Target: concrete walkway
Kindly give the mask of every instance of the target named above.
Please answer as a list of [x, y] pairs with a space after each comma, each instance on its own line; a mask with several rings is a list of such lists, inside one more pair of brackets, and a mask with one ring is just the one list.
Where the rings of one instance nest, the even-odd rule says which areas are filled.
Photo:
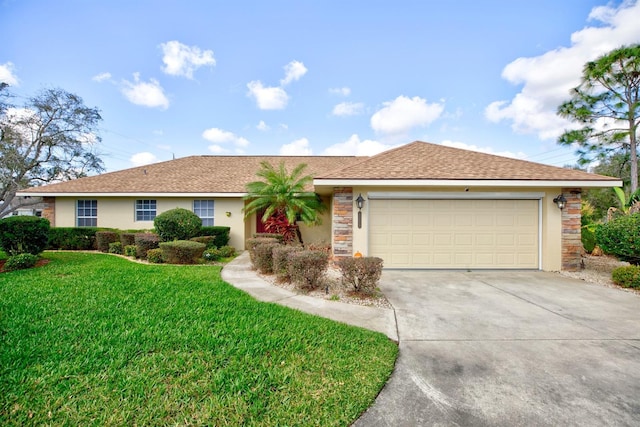
[[252, 267], [248, 252], [246, 251], [224, 267], [221, 274], [223, 279], [237, 288], [243, 290], [251, 295], [259, 301], [272, 302], [308, 313], [320, 316], [351, 325], [383, 333], [391, 339], [397, 342], [398, 337], [394, 311], [390, 309], [354, 305], [297, 294], [269, 283], [260, 277]]

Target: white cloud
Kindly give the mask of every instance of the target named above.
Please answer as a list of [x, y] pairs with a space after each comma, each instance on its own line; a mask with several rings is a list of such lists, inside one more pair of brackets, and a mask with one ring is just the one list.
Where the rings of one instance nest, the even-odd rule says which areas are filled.
[[104, 72], [99, 74], [98, 74], [93, 77], [92, 78], [93, 81], [100, 82], [111, 80], [112, 76], [109, 72]]
[[515, 153], [510, 151], [500, 151], [496, 152], [492, 147], [480, 147], [456, 141], [445, 140], [441, 142], [441, 145], [449, 147], [479, 152], [518, 159], [524, 159], [528, 156], [523, 152], [519, 152]]
[[570, 47], [560, 47], [535, 57], [521, 57], [508, 64], [502, 72], [502, 77], [514, 85], [522, 85], [522, 89], [509, 101], [494, 101], [485, 108], [485, 117], [492, 122], [509, 121], [514, 131], [520, 133], [535, 133], [542, 139], [555, 139], [567, 128], [571, 126], [568, 121], [557, 116], [556, 109], [563, 102], [569, 99], [569, 90], [579, 84], [584, 64], [622, 45], [635, 44], [640, 38], [640, 2], [633, 3], [625, 1], [619, 7], [603, 6], [593, 8], [589, 16], [589, 21], [595, 21], [595, 25], [586, 27], [572, 34]]
[[4, 64], [0, 64], [0, 82], [3, 82], [11, 86], [19, 86], [19, 80], [15, 73], [15, 67], [12, 62], [8, 62]]
[[241, 147], [247, 147], [250, 143], [247, 139], [238, 136], [231, 132], [216, 128], [209, 128], [202, 133], [202, 137], [208, 141], [214, 143], [214, 144], [208, 147], [210, 151], [216, 153], [227, 152], [227, 149], [223, 148], [221, 144], [225, 144], [230, 143], [236, 146], [236, 151]]
[[141, 82], [139, 73], [134, 73], [134, 82], [130, 82], [125, 80], [123, 82], [122, 92], [128, 100], [134, 104], [149, 107], [157, 107], [163, 109], [167, 109], [169, 106], [169, 101], [158, 81], [154, 79], [150, 79], [149, 82]]
[[309, 142], [307, 138], [303, 138], [292, 141], [290, 144], [284, 144], [280, 149], [278, 154], [282, 155], [295, 156], [293, 155], [307, 156], [312, 155], [312, 150], [309, 146]]
[[377, 154], [395, 147], [395, 146], [383, 144], [377, 141], [369, 140], [361, 141], [357, 134], [353, 134], [346, 142], [334, 144], [323, 151], [323, 155], [336, 156], [346, 156], [350, 155], [361, 156], [371, 156]]
[[157, 157], [153, 154], [149, 152], [141, 152], [135, 154], [131, 156], [130, 161], [134, 166], [141, 166], [154, 163], [158, 161]]
[[274, 110], [283, 109], [286, 107], [289, 98], [285, 90], [280, 87], [266, 87], [259, 81], [252, 81], [247, 84], [249, 91], [248, 95], [254, 97], [257, 103], [258, 108], [265, 110]]
[[263, 131], [267, 131], [271, 128], [262, 120], [261, 120], [256, 127], [258, 130]]
[[188, 46], [175, 40], [160, 44], [160, 46], [163, 52], [163, 56], [162, 60], [165, 65], [162, 69], [166, 74], [185, 77], [189, 79], [193, 79], [193, 73], [199, 68], [203, 66], [215, 66], [216, 62], [212, 50], [202, 50], [196, 46]]
[[441, 116], [445, 105], [437, 103], [427, 104], [425, 99], [418, 97], [409, 98], [404, 96], [399, 96], [395, 100], [383, 103], [384, 107], [375, 113], [371, 118], [371, 126], [375, 131], [390, 134], [402, 134], [407, 132], [412, 128], [419, 126], [426, 126]]
[[285, 73], [285, 77], [280, 82], [282, 87], [294, 81], [298, 80], [307, 73], [307, 69], [302, 62], [295, 60], [284, 66]]
[[350, 116], [362, 114], [364, 110], [364, 103], [343, 102], [334, 106], [332, 111], [332, 115], [339, 116]]
[[351, 89], [348, 87], [342, 87], [340, 88], [331, 88], [329, 89], [329, 93], [341, 96], [349, 96], [351, 93]]

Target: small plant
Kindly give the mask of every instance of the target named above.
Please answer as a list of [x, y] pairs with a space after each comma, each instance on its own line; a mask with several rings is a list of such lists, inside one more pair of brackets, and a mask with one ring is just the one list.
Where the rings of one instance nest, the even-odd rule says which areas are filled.
[[220, 251], [216, 248], [209, 248], [204, 251], [202, 256], [205, 261], [218, 261], [221, 257]]
[[155, 217], [154, 224], [156, 231], [162, 241], [164, 242], [176, 240], [187, 240], [198, 235], [202, 227], [202, 220], [193, 212], [189, 210], [181, 208], [176, 208], [162, 213]]
[[260, 272], [264, 274], [269, 274], [273, 272], [273, 250], [282, 244], [274, 242], [268, 242], [257, 245], [253, 248], [254, 256], [253, 264], [256, 269]]
[[279, 281], [283, 282], [290, 281], [289, 270], [289, 260], [292, 253], [301, 251], [303, 250], [302, 246], [286, 245], [281, 245], [274, 248], [272, 252], [273, 260], [273, 271], [276, 275]]
[[236, 254], [236, 250], [235, 248], [231, 246], [226, 245], [221, 247], [217, 250], [220, 252], [220, 257], [225, 258], [234, 257]]
[[3, 269], [8, 272], [13, 271], [31, 268], [35, 265], [38, 259], [38, 256], [28, 253], [24, 253], [15, 255], [8, 258], [4, 265]]
[[202, 257], [206, 247], [205, 244], [187, 240], [178, 240], [176, 241], [160, 243], [160, 248], [162, 252], [163, 259], [168, 263], [173, 264], [196, 264]]
[[160, 240], [158, 235], [153, 233], [135, 233], [135, 244], [137, 248], [137, 257], [144, 259], [146, 258], [148, 250], [158, 248]]
[[26, 253], [36, 255], [44, 251], [48, 243], [50, 224], [47, 219], [33, 216], [11, 216], [0, 220], [0, 248], [10, 255], [16, 255]]
[[320, 251], [314, 251], [302, 250], [291, 254], [289, 266], [289, 275], [292, 281], [299, 287], [306, 290], [311, 290], [319, 287], [321, 278], [324, 276], [328, 263], [328, 255]]
[[108, 252], [112, 254], [116, 254], [120, 255], [123, 254], [123, 246], [121, 242], [117, 241], [118, 242], [113, 242], [109, 244], [109, 248]]
[[640, 267], [635, 265], [629, 266], [624, 266], [616, 268], [612, 272], [612, 279], [614, 283], [620, 286], [627, 288], [640, 288]]
[[369, 293], [374, 293], [382, 272], [383, 260], [377, 257], [369, 257], [353, 258], [352, 257], [340, 259], [337, 264], [342, 274], [343, 280], [352, 286], [356, 292]]
[[110, 246], [111, 243], [118, 242], [120, 238], [118, 233], [114, 231], [99, 231], [95, 233], [96, 241], [96, 245], [98, 250], [105, 253], [109, 252]]
[[135, 258], [137, 257], [137, 246], [135, 245], [128, 245], [124, 247], [124, 254], [127, 256]]
[[152, 249], [147, 251], [147, 260], [151, 263], [159, 264], [164, 262], [163, 254], [162, 249], [158, 248], [156, 249]]
[[333, 294], [329, 299], [332, 301], [338, 301], [340, 300], [340, 296], [336, 294]]

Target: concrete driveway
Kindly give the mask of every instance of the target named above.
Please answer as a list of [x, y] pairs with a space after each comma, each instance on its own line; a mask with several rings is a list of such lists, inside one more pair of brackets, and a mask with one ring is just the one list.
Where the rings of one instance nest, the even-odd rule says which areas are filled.
[[383, 271], [381, 288], [395, 308], [400, 346], [400, 354], [394, 373], [374, 404], [354, 425], [359, 426], [386, 426], [577, 425], [583, 426], [624, 425], [640, 425], [640, 296], [630, 293], [542, 272], [502, 271], [479, 272], [397, 271]]

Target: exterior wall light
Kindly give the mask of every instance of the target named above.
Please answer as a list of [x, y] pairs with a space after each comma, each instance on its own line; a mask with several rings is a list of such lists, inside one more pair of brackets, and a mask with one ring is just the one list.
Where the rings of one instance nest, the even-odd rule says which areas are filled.
[[553, 201], [557, 206], [560, 210], [563, 210], [566, 205], [567, 201], [563, 194], [561, 194], [559, 195], [553, 199]]
[[358, 209], [358, 229], [362, 228], [362, 213], [361, 211], [364, 205], [365, 199], [361, 196], [363, 195], [359, 194], [355, 201]]
[[231, 217], [231, 213], [232, 212], [229, 211], [225, 212], [225, 213], [227, 217]]

